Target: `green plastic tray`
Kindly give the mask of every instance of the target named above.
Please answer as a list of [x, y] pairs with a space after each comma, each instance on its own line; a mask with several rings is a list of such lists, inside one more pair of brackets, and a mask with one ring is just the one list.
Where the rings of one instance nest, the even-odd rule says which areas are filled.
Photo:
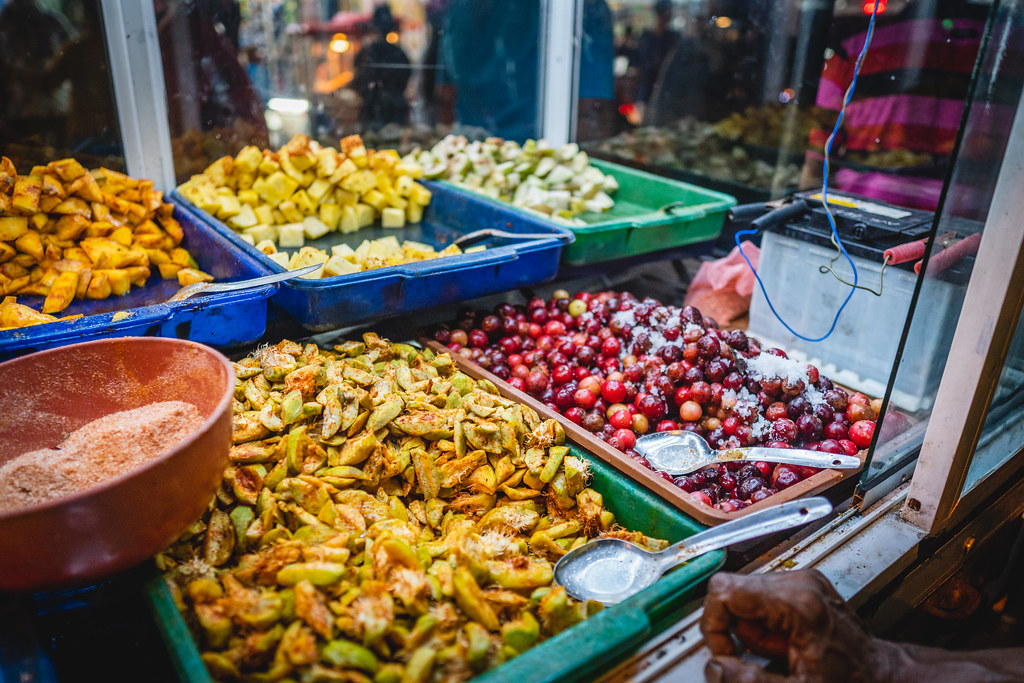
[[[595, 674], [622, 659], [672, 621], [667, 617], [685, 603], [692, 590], [721, 566], [725, 558], [724, 551], [715, 551], [699, 557], [669, 573], [654, 585], [619, 605], [609, 607], [587, 620], [475, 679], [474, 683], [570, 681], [593, 679]], [[571, 444], [571, 453], [590, 461], [593, 474], [591, 487], [602, 494], [605, 505], [624, 527], [675, 542], [704, 528], [663, 500], [628, 480], [620, 473]], [[190, 683], [207, 683], [211, 681], [188, 629], [162, 579], [156, 575], [145, 588], [158, 625], [181, 680]]]
[[[608, 212], [579, 214], [578, 218], [586, 222], [586, 226], [570, 226], [554, 221], [545, 221], [572, 230], [576, 237], [575, 242], [563, 248], [562, 261], [565, 265], [577, 266], [629, 257], [716, 239], [720, 235], [728, 209], [737, 203], [733, 196], [677, 180], [602, 160], [591, 159], [592, 165], [615, 178], [620, 187], [612, 196], [616, 203]], [[446, 186], [506, 207], [510, 210], [536, 217], [534, 213], [442, 181]]]

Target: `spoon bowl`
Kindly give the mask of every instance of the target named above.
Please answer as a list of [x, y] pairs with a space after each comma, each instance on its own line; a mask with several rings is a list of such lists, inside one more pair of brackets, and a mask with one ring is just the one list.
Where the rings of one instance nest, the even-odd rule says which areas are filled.
[[808, 523], [831, 512], [832, 504], [822, 496], [792, 501], [770, 507], [693, 535], [659, 552], [650, 552], [624, 540], [612, 538], [598, 539], [587, 543], [561, 557], [554, 567], [554, 582], [565, 587], [569, 595], [580, 600], [594, 600], [607, 605], [619, 603], [652, 585], [667, 571], [702, 554], [737, 543]]
[[803, 449], [770, 448], [759, 446], [718, 450], [712, 448], [702, 436], [693, 432], [682, 430], [674, 430], [645, 435], [636, 440], [635, 450], [648, 461], [655, 470], [663, 471], [674, 476], [687, 474], [709, 465], [727, 461], [761, 461], [801, 465], [821, 468], [852, 469], [861, 467], [861, 460], [855, 456], [833, 454]]

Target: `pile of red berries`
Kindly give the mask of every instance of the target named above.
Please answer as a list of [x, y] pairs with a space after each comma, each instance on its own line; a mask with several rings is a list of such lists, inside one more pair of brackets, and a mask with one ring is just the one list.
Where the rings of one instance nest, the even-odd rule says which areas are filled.
[[[432, 336], [454, 352], [477, 363], [646, 466], [651, 465], [634, 450], [637, 436], [648, 432], [681, 429], [696, 432], [717, 448], [763, 445], [782, 448], [798, 447], [850, 456], [871, 443], [878, 407], [861, 393], [849, 394], [811, 366], [791, 359], [780, 349], [766, 348], [740, 330], [723, 330], [693, 307], [666, 306], [651, 298], [640, 300], [625, 292], [579, 293], [572, 297], [559, 290], [549, 302], [535, 297], [525, 307], [502, 303], [493, 312], [462, 310], [454, 326], [437, 326]], [[816, 469], [782, 464], [729, 462], [676, 478], [659, 473], [701, 502], [730, 512], [756, 502], [813, 474]]]

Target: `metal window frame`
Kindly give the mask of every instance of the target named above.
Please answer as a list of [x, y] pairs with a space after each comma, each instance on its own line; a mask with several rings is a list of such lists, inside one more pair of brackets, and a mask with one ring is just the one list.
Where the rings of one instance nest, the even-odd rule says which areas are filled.
[[100, 0], [113, 85], [127, 171], [132, 176], [151, 179], [157, 189], [168, 192], [175, 187], [175, 179], [163, 69], [154, 6], [151, 1], [125, 2], [118, 0]]
[[540, 136], [554, 145], [562, 145], [575, 138], [579, 76], [579, 48], [582, 29], [582, 0], [542, 0], [541, 5], [542, 18], [540, 48], [541, 73], [542, 77], [540, 100]]
[[937, 533], [962, 519], [1024, 465], [1024, 453], [1018, 452], [985, 477], [966, 494], [961, 494], [1024, 302], [1024, 232], [1020, 228], [1020, 218], [1024, 213], [1024, 99], [1020, 99], [997, 180], [973, 270], [948, 357], [939, 386], [917, 465], [902, 513], [903, 518], [931, 534]]

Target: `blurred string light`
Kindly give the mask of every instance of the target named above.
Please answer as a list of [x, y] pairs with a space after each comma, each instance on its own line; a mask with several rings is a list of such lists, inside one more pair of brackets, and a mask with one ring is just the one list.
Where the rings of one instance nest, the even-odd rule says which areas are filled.
[[719, 28], [725, 29], [732, 27], [732, 21], [730, 17], [724, 16], [720, 16], [715, 19], [715, 25]]
[[399, 39], [398, 33], [394, 32], [390, 32], [386, 34], [385, 39], [387, 43], [393, 44], [397, 43]]
[[343, 33], [337, 33], [333, 35], [329, 45], [330, 50], [339, 54], [347, 51], [350, 47], [350, 43], [347, 38], [347, 35]]
[[780, 102], [784, 104], [789, 102], [794, 99], [795, 93], [794, 89], [790, 88], [787, 88], [780, 92], [778, 98]]

